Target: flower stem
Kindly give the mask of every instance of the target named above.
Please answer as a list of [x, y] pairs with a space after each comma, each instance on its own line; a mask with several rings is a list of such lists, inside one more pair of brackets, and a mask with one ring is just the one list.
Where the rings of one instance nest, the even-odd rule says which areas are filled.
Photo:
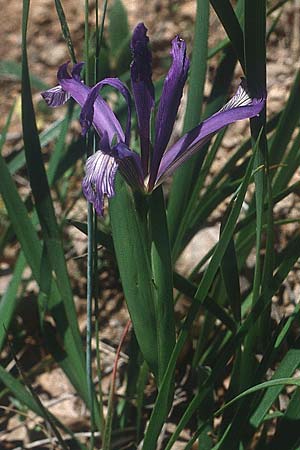
[[[92, 352], [91, 346], [92, 342], [92, 312], [93, 290], [93, 283], [94, 275], [93, 277], [94, 259], [94, 212], [92, 204], [88, 203], [87, 208], [88, 247], [87, 249], [88, 253], [87, 264], [87, 317], [86, 340], [86, 372], [88, 392], [91, 421], [91, 431], [90, 448], [93, 450], [94, 446], [94, 432], [95, 428], [94, 413], [93, 379], [92, 378], [92, 360], [91, 362]], [[85, 0], [85, 62], [86, 60], [85, 69], [85, 81], [88, 86], [90, 81], [89, 58], [89, 1]], [[86, 143], [87, 147], [87, 157], [92, 153], [92, 137], [90, 131], [87, 135]]]

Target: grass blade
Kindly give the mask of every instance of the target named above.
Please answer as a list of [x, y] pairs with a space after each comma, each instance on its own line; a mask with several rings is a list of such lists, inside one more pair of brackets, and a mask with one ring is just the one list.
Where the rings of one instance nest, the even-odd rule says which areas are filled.
[[6, 338], [6, 329], [8, 330], [16, 308], [19, 300], [18, 293], [19, 288], [22, 278], [23, 273], [26, 266], [26, 261], [22, 252], [21, 252], [18, 257], [14, 270], [12, 278], [4, 294], [1, 299], [0, 306], [0, 315], [1, 319], [0, 324], [0, 353]]
[[[184, 133], [199, 123], [202, 113], [202, 109], [204, 86], [206, 74], [207, 63], [209, 12], [209, 0], [197, 0], [197, 7], [192, 58], [190, 72], [187, 105], [184, 122]], [[185, 206], [189, 195], [190, 185], [185, 184], [190, 178], [190, 171], [195, 162], [195, 157], [190, 160], [183, 167], [179, 168], [174, 176], [173, 184], [168, 207], [168, 219], [170, 235], [170, 242], [172, 247], [175, 240], [176, 231], [178, 228], [178, 223], [182, 215], [182, 210]]]
[[144, 198], [138, 198], [135, 202], [124, 181], [119, 178], [116, 184], [116, 195], [110, 201], [110, 214], [113, 240], [124, 293], [138, 343], [145, 359], [156, 377], [158, 376], [158, 356], [156, 323], [153, 299], [153, 287], [151, 265], [148, 252], [149, 246], [147, 235], [147, 205], [145, 205]]
[[[283, 388], [283, 386], [277, 386], [267, 390], [262, 399], [259, 405], [256, 409], [250, 420], [252, 425], [258, 428], [262, 422], [265, 416], [268, 412]], [[289, 350], [282, 360], [279, 366], [272, 377], [272, 380], [277, 380], [275, 379], [282, 378], [291, 377], [300, 364], [300, 349], [294, 348]]]
[[[14, 61], [7, 60], [4, 60], [0, 61], [0, 78], [6, 78], [15, 80], [19, 81], [21, 80], [22, 72], [22, 66], [21, 64]], [[32, 75], [30, 77], [30, 81], [34, 89], [38, 90], [39, 91], [43, 91], [49, 89], [49, 85], [48, 85], [42, 81], [39, 77]]]
[[63, 7], [60, 0], [55, 0], [55, 5], [61, 26], [63, 36], [68, 48], [72, 63], [76, 64], [76, 59], [75, 52], [70, 33], [68, 25], [63, 8]]
[[172, 267], [168, 231], [163, 194], [162, 189], [155, 189], [150, 199], [149, 206], [149, 222], [151, 238], [152, 242], [151, 253], [154, 292], [155, 312], [156, 316], [158, 355], [158, 383], [160, 384], [167, 367], [169, 359], [175, 344], [175, 328], [174, 309], [173, 290]]
[[231, 4], [228, 0], [209, 0], [219, 18], [229, 38], [239, 60], [239, 61], [245, 73], [244, 43], [244, 39], [243, 32], [237, 17]]
[[[168, 409], [167, 398], [173, 373], [176, 363], [177, 358], [188, 335], [189, 328], [192, 323], [199, 308], [208, 294], [211, 284], [216, 274], [233, 233], [252, 173], [253, 159], [249, 163], [245, 176], [237, 194], [235, 203], [224, 229], [222, 236], [216, 248], [213, 256], [206, 270], [195, 295], [195, 300], [192, 305], [185, 321], [173, 352], [160, 390], [157, 398], [155, 404], [145, 436], [143, 450], [154, 450], [156, 447], [156, 441], [167, 414]], [[176, 430], [168, 444], [166, 450], [170, 449], [186, 423], [186, 415], [185, 413]]]

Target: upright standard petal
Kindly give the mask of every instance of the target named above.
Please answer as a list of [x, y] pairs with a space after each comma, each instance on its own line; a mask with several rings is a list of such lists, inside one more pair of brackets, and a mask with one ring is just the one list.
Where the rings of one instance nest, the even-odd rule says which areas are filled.
[[148, 47], [149, 39], [147, 35], [147, 29], [143, 23], [139, 23], [134, 30], [131, 42], [131, 47], [133, 59], [130, 69], [131, 73], [131, 81], [137, 115], [140, 138], [142, 163], [144, 175], [145, 177], [148, 171], [150, 145], [150, 122], [151, 112], [154, 106], [154, 87], [152, 81], [152, 57], [150, 49]]
[[155, 138], [152, 163], [151, 166], [149, 184], [149, 188], [152, 189], [154, 185], [161, 159], [168, 143], [172, 132], [178, 109], [182, 95], [183, 89], [187, 78], [189, 66], [189, 60], [186, 54], [186, 45], [184, 41], [177, 36], [172, 42], [172, 49], [171, 53], [173, 58], [173, 62], [164, 83], [155, 125]]
[[[104, 126], [102, 109], [102, 105], [100, 109], [99, 101], [104, 101], [99, 95], [98, 93], [106, 84], [118, 90], [123, 96], [126, 102], [128, 111], [126, 128], [125, 132], [125, 143], [129, 146], [131, 127], [131, 96], [129, 91], [125, 85], [117, 78], [106, 78], [99, 82], [94, 86], [91, 89], [84, 105], [83, 105], [80, 117], [80, 122], [82, 126], [82, 133], [85, 134], [93, 122], [96, 129]], [[115, 124], [118, 129], [118, 133], [116, 133], [119, 141], [124, 139], [119, 139], [124, 134], [119, 123], [119, 122]]]
[[[110, 140], [117, 136], [118, 141], [124, 141], [124, 134], [120, 124], [113, 112], [101, 96], [97, 93], [95, 101], [95, 111], [93, 125], [100, 136], [103, 136], [105, 131], [108, 135]], [[61, 65], [58, 71], [57, 77], [61, 87], [67, 93], [82, 107], [84, 106], [91, 90], [91, 88], [85, 85], [80, 79], [80, 74], [83, 64], [81, 63], [75, 65], [72, 71], [72, 77], [68, 71], [68, 63]]]
[[71, 95], [67, 92], [59, 85], [52, 88], [41, 93], [42, 96], [46, 102], [48, 106], [52, 107], [56, 107], [60, 106], [64, 104], [70, 99]]
[[255, 117], [259, 114], [265, 105], [266, 97], [266, 93], [264, 92], [256, 98], [251, 98], [247, 89], [246, 81], [243, 79], [236, 93], [223, 108], [209, 118], [205, 120], [196, 127], [187, 133], [172, 146], [164, 155], [161, 161], [155, 182], [155, 186], [161, 184], [165, 178], [172, 174], [176, 169], [180, 165], [195, 153], [216, 133], [224, 127], [238, 120]]
[[117, 170], [119, 170], [129, 185], [135, 189], [143, 189], [143, 177], [140, 157], [129, 149], [124, 143], [119, 143], [111, 149], [108, 139], [108, 135], [106, 133], [101, 141], [99, 150], [87, 159], [86, 164], [86, 173], [82, 184], [83, 192], [88, 201], [92, 203], [99, 215], [103, 215], [104, 197], [112, 197], [115, 193], [114, 187]]

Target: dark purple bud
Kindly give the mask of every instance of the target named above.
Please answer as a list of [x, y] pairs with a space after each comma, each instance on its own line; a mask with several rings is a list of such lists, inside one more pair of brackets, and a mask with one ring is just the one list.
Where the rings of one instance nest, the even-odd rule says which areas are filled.
[[130, 69], [131, 73], [131, 81], [137, 115], [141, 146], [142, 164], [145, 177], [148, 171], [150, 144], [150, 119], [152, 110], [154, 106], [154, 87], [152, 81], [152, 57], [151, 52], [148, 46], [149, 40], [147, 36], [147, 30], [143, 23], [139, 23], [136, 27], [133, 33], [131, 43], [131, 47], [133, 59]]

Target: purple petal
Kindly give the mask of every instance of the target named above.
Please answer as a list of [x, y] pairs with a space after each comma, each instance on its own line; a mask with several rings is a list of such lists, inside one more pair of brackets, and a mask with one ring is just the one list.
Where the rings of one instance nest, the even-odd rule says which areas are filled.
[[83, 180], [82, 186], [84, 194], [88, 201], [92, 203], [99, 215], [103, 215], [104, 199], [105, 195], [110, 198], [115, 194], [114, 186], [116, 174], [118, 169], [130, 186], [136, 189], [143, 189], [143, 177], [140, 157], [134, 152], [129, 149], [126, 144], [120, 143], [111, 149], [108, 139], [108, 135], [106, 133], [100, 143], [101, 149], [87, 159], [86, 164], [86, 175]]
[[172, 132], [178, 109], [182, 95], [183, 89], [187, 78], [189, 66], [189, 60], [186, 54], [186, 45], [184, 41], [177, 36], [172, 42], [172, 52], [173, 62], [164, 83], [155, 125], [155, 138], [153, 154], [153, 159], [151, 165], [149, 185], [151, 190], [154, 184], [161, 159], [168, 143]]
[[[106, 131], [111, 141], [116, 135], [118, 140], [119, 141], [124, 141], [124, 134], [120, 124], [116, 117], [108, 105], [98, 93], [94, 102], [95, 103], [94, 107], [95, 111], [94, 115], [93, 124], [96, 130], [101, 137], [104, 133]], [[82, 82], [80, 80], [80, 71], [82, 67], [81, 63], [75, 65], [72, 73], [73, 77], [68, 72], [68, 62], [59, 68], [57, 76], [60, 84], [64, 91], [71, 95], [78, 104], [82, 107], [84, 106], [91, 91], [91, 88], [87, 86]]]
[[81, 63], [78, 63], [73, 66], [71, 74], [72, 74], [72, 78], [80, 82], [81, 80], [81, 72], [83, 67], [85, 63], [83, 62], [79, 62]]
[[151, 112], [154, 106], [154, 87], [152, 81], [152, 56], [148, 46], [149, 39], [146, 34], [147, 30], [143, 23], [139, 23], [134, 30], [131, 42], [131, 47], [133, 58], [130, 70], [131, 70], [131, 80], [135, 103], [140, 137], [142, 161], [144, 175], [146, 175], [148, 171], [150, 144], [150, 120]]
[[120, 172], [128, 184], [134, 189], [138, 189], [144, 191], [144, 179], [141, 160], [140, 156], [136, 153], [130, 150], [126, 145], [122, 143], [118, 143], [112, 150], [119, 165]]
[[162, 158], [155, 183], [156, 186], [163, 182], [167, 177], [173, 173], [175, 169], [195, 153], [216, 133], [224, 127], [236, 121], [257, 116], [261, 111], [265, 105], [266, 97], [266, 93], [264, 92], [256, 98], [251, 98], [247, 89], [246, 81], [243, 79], [236, 93], [223, 108], [209, 118], [205, 120], [196, 127], [186, 134], [180, 139], [166, 152]]
[[[99, 106], [97, 104], [99, 97], [105, 103], [103, 99], [98, 95], [99, 90], [106, 85], [110, 85], [119, 91], [123, 96], [127, 104], [128, 111], [126, 128], [125, 135], [125, 143], [129, 146], [131, 123], [131, 97], [129, 92], [127, 88], [119, 79], [115, 78], [106, 78], [98, 83], [91, 89], [84, 105], [81, 112], [80, 118], [80, 122], [82, 126], [82, 133], [85, 134], [91, 125], [94, 120], [94, 125], [97, 125], [99, 110], [98, 112]], [[118, 121], [118, 124], [121, 130], [121, 134], [123, 132]], [[103, 120], [100, 116], [100, 119], [101, 124]], [[119, 131], [119, 137], [120, 135], [120, 129]]]
[[97, 214], [103, 216], [104, 202], [104, 196], [111, 197], [115, 194], [114, 187], [116, 173], [118, 168], [118, 164], [114, 157], [109, 154], [105, 153], [99, 150], [87, 159], [85, 169], [86, 171], [86, 175], [83, 180], [82, 185], [83, 192], [87, 200], [94, 205]]
[[42, 96], [46, 102], [48, 106], [53, 107], [61, 106], [62, 105], [66, 103], [70, 98], [71, 97], [69, 93], [64, 90], [60, 85], [59, 85], [41, 93]]

